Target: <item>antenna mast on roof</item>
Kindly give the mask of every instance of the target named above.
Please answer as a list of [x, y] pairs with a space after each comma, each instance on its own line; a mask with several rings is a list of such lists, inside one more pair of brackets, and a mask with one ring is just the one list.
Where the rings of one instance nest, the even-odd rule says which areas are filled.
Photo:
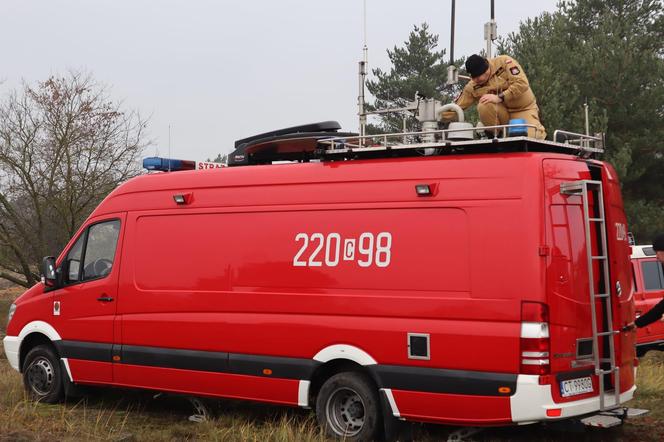
[[457, 84], [459, 80], [458, 71], [454, 63], [454, 47], [455, 25], [455, 0], [452, 0], [451, 11], [451, 22], [450, 53], [450, 59], [447, 71], [448, 72], [447, 85], [452, 85]]
[[364, 0], [364, 45], [362, 49], [362, 61], [360, 61], [360, 72], [359, 70], [360, 78], [359, 93], [357, 97], [358, 116], [360, 117], [360, 136], [366, 135], [367, 127], [367, 115], [365, 112], [365, 105], [364, 92], [367, 76], [367, 66], [369, 63], [369, 49], [367, 46], [367, 0]]
[[[455, 26], [455, 0], [452, 0], [451, 19], [450, 59], [447, 71], [448, 72], [447, 85], [450, 86], [458, 83], [460, 78], [470, 80], [470, 77], [459, 75], [458, 70], [454, 64], [454, 48]], [[484, 35], [486, 43], [486, 58], [488, 59], [492, 57], [492, 44], [497, 38], [497, 24], [495, 18], [495, 0], [491, 0], [490, 7], [490, 21], [484, 24]]]
[[363, 1], [364, 13], [363, 17], [364, 25], [363, 33], [364, 37], [363, 50], [363, 60], [359, 62], [359, 85], [358, 104], [359, 126], [359, 132], [360, 136], [366, 135], [366, 129], [367, 117], [365, 111], [365, 87], [367, 71], [368, 61], [367, 32], [367, 17], [366, 0]]
[[490, 9], [491, 18], [489, 22], [485, 23], [484, 27], [484, 31], [486, 43], [486, 58], [489, 59], [492, 57], [492, 45], [493, 41], [497, 39], [497, 24], [495, 18], [495, 7], [494, 0], [491, 0], [491, 4]]

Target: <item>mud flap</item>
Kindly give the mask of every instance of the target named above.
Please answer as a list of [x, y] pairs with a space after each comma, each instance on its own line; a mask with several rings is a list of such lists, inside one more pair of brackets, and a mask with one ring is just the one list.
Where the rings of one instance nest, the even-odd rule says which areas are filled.
[[380, 390], [381, 408], [383, 424], [383, 437], [386, 442], [401, 441], [413, 441], [412, 429], [412, 425], [397, 418], [393, 415], [391, 406], [384, 390]]
[[61, 359], [59, 360], [62, 376], [63, 389], [65, 400], [72, 399], [76, 399], [80, 398], [84, 396], [84, 387], [77, 385], [70, 380], [67, 368], [64, 361]]

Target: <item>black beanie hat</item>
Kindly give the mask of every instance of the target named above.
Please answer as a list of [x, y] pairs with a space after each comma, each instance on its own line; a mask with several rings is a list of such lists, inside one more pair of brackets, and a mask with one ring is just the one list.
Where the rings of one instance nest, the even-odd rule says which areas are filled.
[[653, 249], [656, 251], [664, 251], [664, 234], [663, 234], [656, 237], [653, 242]]
[[489, 67], [488, 61], [484, 58], [476, 54], [472, 54], [466, 61], [465, 64], [466, 70], [473, 78], [482, 75]]

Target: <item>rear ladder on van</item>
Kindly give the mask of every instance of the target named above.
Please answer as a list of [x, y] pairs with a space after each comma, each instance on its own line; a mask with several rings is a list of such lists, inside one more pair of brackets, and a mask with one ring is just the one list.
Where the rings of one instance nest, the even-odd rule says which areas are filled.
[[[599, 380], [599, 389], [600, 411], [610, 410], [620, 407], [620, 368], [616, 361], [614, 338], [621, 331], [613, 329], [613, 309], [611, 297], [605, 213], [602, 182], [593, 180], [581, 180], [561, 184], [561, 193], [567, 195], [576, 195], [581, 196], [583, 203], [583, 217], [585, 228], [591, 317], [594, 370]], [[615, 401], [608, 407], [605, 402], [605, 375], [614, 374], [614, 387]], [[599, 289], [595, 286], [594, 263], [599, 263], [599, 270], [604, 282], [603, 293], [598, 293]], [[598, 329], [598, 320], [595, 308], [596, 300], [600, 300], [605, 316], [602, 329]], [[591, 227], [597, 227], [599, 231], [597, 249], [598, 256], [593, 254]], [[600, 340], [604, 341], [608, 336], [608, 355], [600, 356], [599, 350]], [[591, 192], [594, 196], [595, 208], [597, 213], [590, 213], [589, 198]]]

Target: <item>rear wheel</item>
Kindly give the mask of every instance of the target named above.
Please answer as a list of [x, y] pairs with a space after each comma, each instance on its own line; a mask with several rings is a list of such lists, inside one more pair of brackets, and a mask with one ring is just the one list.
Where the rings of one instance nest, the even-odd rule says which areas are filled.
[[31, 350], [27, 355], [25, 360], [23, 372], [23, 378], [24, 386], [29, 395], [35, 400], [47, 403], [56, 403], [63, 399], [63, 387], [62, 372], [58, 357], [50, 346], [44, 345], [39, 345]]
[[369, 441], [375, 439], [380, 428], [380, 408], [377, 391], [370, 381], [360, 373], [350, 372], [343, 372], [330, 377], [322, 386], [316, 399], [316, 413], [318, 421], [328, 436], [354, 441]]

